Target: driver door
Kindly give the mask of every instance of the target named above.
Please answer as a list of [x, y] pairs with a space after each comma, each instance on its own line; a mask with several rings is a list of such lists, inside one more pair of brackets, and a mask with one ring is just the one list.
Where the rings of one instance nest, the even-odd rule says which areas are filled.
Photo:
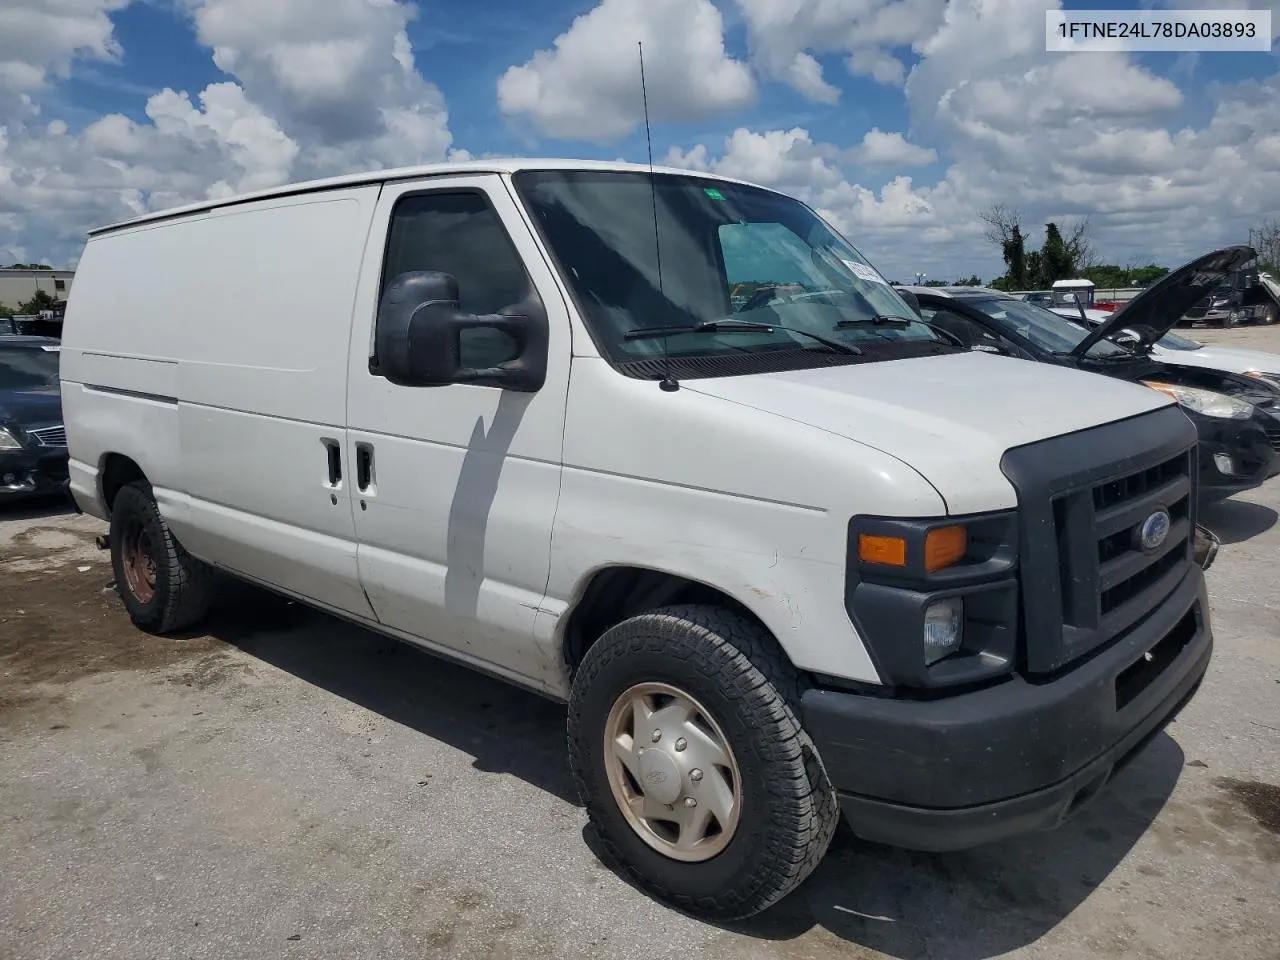
[[[570, 352], [567, 306], [501, 176], [480, 174], [384, 185], [374, 218], [357, 298], [347, 397], [348, 447], [361, 582], [379, 621], [398, 632], [538, 687], [558, 681], [560, 666], [549, 641], [535, 642], [535, 624], [544, 599], [549, 569], [551, 528], [558, 499]], [[426, 269], [455, 276], [462, 311], [491, 314], [522, 300], [531, 285], [546, 307], [550, 337], [545, 385], [533, 394], [470, 384], [424, 387], [397, 386], [377, 372], [374, 350], [377, 310], [383, 289], [399, 274]], [[461, 342], [464, 365], [484, 367], [502, 361], [505, 345], [488, 330]]]

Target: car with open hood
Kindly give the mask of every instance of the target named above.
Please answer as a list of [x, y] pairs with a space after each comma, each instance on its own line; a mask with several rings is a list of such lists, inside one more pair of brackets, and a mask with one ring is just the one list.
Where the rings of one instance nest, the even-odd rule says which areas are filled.
[[[975, 288], [906, 287], [920, 304], [921, 316], [978, 350], [1071, 367], [1143, 384], [1173, 396], [1197, 427], [1199, 442], [1200, 498], [1207, 503], [1255, 487], [1280, 472], [1280, 396], [1264, 381], [1214, 370], [1165, 364], [1155, 359], [1145, 347], [1165, 334], [1190, 303], [1253, 252], [1247, 248], [1229, 248], [1205, 255], [1161, 279], [1125, 308], [1123, 322], [1118, 314], [1093, 327], [998, 291]], [[1110, 339], [1123, 328], [1134, 331], [1134, 344], [1119, 344]]]
[[[1121, 326], [1112, 323], [1106, 336], [1117, 343], [1133, 347], [1147, 353], [1153, 359], [1173, 366], [1194, 367], [1250, 379], [1247, 383], [1265, 394], [1270, 387], [1280, 392], [1280, 355], [1251, 349], [1203, 343], [1188, 336], [1168, 330], [1153, 341], [1125, 325], [1126, 308], [1113, 312], [1086, 309], [1052, 308], [1056, 312], [1093, 330], [1116, 319]], [[1139, 302], [1144, 294], [1130, 302]]]
[[0, 337], [0, 503], [39, 494], [54, 493], [65, 489], [67, 478], [67, 450], [60, 403], [58, 342], [48, 338], [12, 335]]

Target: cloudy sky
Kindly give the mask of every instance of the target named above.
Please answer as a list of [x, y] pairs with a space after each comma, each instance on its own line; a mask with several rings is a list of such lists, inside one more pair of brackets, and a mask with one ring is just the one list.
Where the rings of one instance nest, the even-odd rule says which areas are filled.
[[[1096, 247], [1107, 262], [1177, 264], [1221, 242], [1244, 242], [1250, 225], [1280, 212], [1280, 52], [1219, 54], [1045, 53], [1045, 0], [351, 0], [0, 0], [0, 259], [74, 265], [86, 228], [145, 211], [321, 175], [460, 157], [515, 154], [644, 160], [636, 42], [644, 41], [656, 159], [778, 186], [814, 204], [886, 273], [951, 279], [974, 271], [988, 280], [1002, 271], [976, 213], [996, 202], [1019, 207], [1028, 223], [1090, 215]], [[1067, 0], [1066, 7], [1269, 7], [1280, 36], [1280, 0]]]

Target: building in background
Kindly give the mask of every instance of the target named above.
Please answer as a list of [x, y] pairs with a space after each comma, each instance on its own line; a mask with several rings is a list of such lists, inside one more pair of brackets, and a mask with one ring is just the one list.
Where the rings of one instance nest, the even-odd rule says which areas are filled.
[[0, 304], [12, 311], [33, 299], [40, 290], [57, 301], [66, 301], [75, 271], [61, 270], [0, 268]]
[[60, 337], [66, 301], [75, 272], [67, 270], [40, 269], [24, 266], [0, 267], [0, 334], [21, 334]]

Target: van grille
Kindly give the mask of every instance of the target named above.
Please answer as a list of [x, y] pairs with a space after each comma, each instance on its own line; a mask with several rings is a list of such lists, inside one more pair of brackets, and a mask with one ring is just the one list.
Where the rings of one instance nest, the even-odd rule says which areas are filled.
[[[1168, 408], [1147, 415], [1012, 450], [1005, 455], [1003, 468], [1018, 492], [1023, 525], [1021, 556], [1025, 665], [1030, 673], [1051, 673], [1128, 632], [1155, 611], [1186, 575], [1193, 561], [1196, 487], [1194, 429], [1184, 416], [1169, 417]], [[1160, 508], [1168, 512], [1171, 521], [1165, 539], [1153, 549], [1142, 549], [1137, 530]], [[1116, 458], [1115, 451], [1141, 451]]]
[[[1165, 575], [1174, 570], [1187, 555], [1187, 541], [1191, 536], [1189, 455], [1182, 454], [1151, 468], [1095, 486], [1092, 490], [1100, 588], [1099, 614], [1105, 619], [1127, 604], [1140, 599], [1146, 591], [1159, 586]], [[1154, 511], [1161, 508], [1170, 512], [1171, 524], [1166, 540], [1155, 551], [1145, 552], [1137, 545], [1135, 531]]]

